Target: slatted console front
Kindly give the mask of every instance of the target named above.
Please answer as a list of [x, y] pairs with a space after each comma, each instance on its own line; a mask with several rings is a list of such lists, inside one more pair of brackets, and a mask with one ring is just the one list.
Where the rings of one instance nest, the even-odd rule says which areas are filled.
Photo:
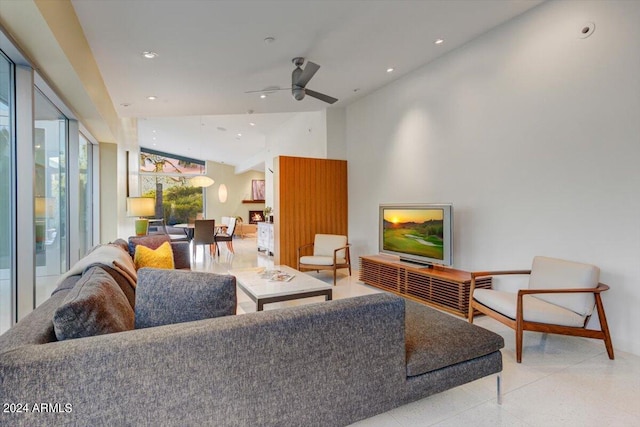
[[[438, 266], [430, 268], [400, 261], [394, 258], [380, 255], [360, 256], [360, 281], [366, 284], [416, 300], [443, 310], [466, 318], [468, 313], [471, 276], [469, 272]], [[476, 279], [476, 288], [491, 289], [492, 284], [491, 277]]]

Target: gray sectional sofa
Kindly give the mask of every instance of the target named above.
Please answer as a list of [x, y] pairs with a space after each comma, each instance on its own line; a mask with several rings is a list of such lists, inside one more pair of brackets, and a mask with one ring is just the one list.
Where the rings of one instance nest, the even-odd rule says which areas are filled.
[[52, 319], [78, 283], [87, 281], [80, 276], [68, 278], [49, 299], [0, 338], [0, 400], [8, 411], [0, 414], [0, 425], [80, 425], [103, 426], [137, 425], [288, 426], [343, 426], [464, 383], [502, 371], [501, 336], [427, 307], [385, 293], [234, 316], [236, 300], [234, 277], [199, 272], [140, 269], [135, 298], [135, 330], [57, 341]]

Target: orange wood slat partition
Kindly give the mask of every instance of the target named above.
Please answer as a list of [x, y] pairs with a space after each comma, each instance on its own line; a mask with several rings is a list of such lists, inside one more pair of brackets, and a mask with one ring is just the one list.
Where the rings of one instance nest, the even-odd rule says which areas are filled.
[[274, 159], [274, 169], [275, 263], [297, 268], [297, 248], [313, 241], [316, 233], [348, 235], [348, 205], [347, 162], [342, 160], [319, 159], [281, 156]]

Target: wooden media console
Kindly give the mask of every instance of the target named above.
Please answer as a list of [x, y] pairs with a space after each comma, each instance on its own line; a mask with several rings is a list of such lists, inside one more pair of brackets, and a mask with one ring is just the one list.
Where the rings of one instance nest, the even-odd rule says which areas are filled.
[[[469, 272], [436, 266], [432, 268], [424, 267], [418, 265], [400, 261], [393, 257], [378, 255], [360, 256], [360, 280], [364, 283], [435, 307], [459, 316], [467, 318], [468, 313], [471, 276]], [[476, 288], [491, 289], [492, 283], [491, 277], [476, 279]]]

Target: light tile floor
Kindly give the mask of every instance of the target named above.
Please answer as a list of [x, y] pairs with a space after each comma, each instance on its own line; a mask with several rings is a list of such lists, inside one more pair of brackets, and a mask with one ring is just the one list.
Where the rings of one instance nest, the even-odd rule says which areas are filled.
[[[503, 353], [503, 405], [496, 405], [496, 376], [484, 378], [403, 406], [352, 425], [359, 427], [442, 426], [587, 426], [640, 426], [640, 357], [619, 351], [614, 361], [609, 360], [602, 341], [535, 333], [525, 333], [522, 364], [515, 363], [515, 338], [512, 330], [486, 317], [478, 317], [476, 323], [505, 337]], [[221, 248], [221, 256], [213, 258], [199, 249], [193, 268], [197, 270], [225, 273], [230, 269], [264, 266], [273, 267], [273, 258], [257, 252], [255, 238], [234, 239], [235, 255], [229, 253], [225, 247]], [[334, 299], [345, 298], [380, 291], [358, 282], [356, 270], [351, 277], [338, 273], [339, 281], [334, 290]], [[238, 313], [255, 312], [255, 304], [240, 291], [238, 295]], [[322, 297], [266, 305], [264, 310], [324, 300]], [[315, 277], [332, 284], [331, 272], [311, 273]]]

